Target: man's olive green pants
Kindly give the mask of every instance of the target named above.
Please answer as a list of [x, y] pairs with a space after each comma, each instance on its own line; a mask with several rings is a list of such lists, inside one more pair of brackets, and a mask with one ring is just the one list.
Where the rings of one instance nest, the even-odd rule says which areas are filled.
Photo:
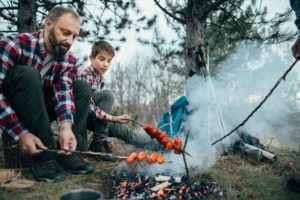
[[[51, 122], [55, 120], [58, 116], [56, 115], [55, 108], [57, 104], [52, 87], [47, 87], [43, 85], [39, 72], [34, 67], [19, 65], [11, 72], [6, 77], [3, 86], [3, 91], [5, 96], [11, 104], [12, 109], [15, 111], [20, 121], [28, 130], [39, 138], [47, 147], [51, 149], [56, 147], [51, 129]], [[78, 149], [88, 149], [88, 146], [86, 130], [91, 94], [90, 88], [88, 84], [82, 81], [74, 82], [74, 87], [73, 91], [76, 110], [74, 117], [73, 131], [78, 141]], [[38, 159], [47, 160], [55, 157], [55, 153], [44, 152], [36, 158]]]

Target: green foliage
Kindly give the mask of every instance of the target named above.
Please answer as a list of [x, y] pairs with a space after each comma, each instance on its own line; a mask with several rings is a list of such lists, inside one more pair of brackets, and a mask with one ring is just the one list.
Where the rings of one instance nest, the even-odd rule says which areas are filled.
[[266, 20], [267, 10], [266, 8], [259, 10], [254, 5], [247, 5], [245, 10], [239, 9], [245, 2], [241, 0], [233, 4], [231, 4], [220, 6], [220, 11], [210, 14], [208, 21], [207, 28], [205, 29], [206, 41], [209, 45], [211, 50], [212, 64], [216, 65], [221, 62], [230, 55], [241, 42], [246, 41], [254, 41], [264, 43], [279, 43], [290, 40], [295, 36], [295, 33], [280, 30], [280, 27], [284, 22], [289, 21], [291, 12], [288, 10], [283, 14], [279, 14], [269, 21]]
[[[186, 31], [186, 26], [190, 20], [202, 24], [203, 30], [192, 30], [195, 32], [203, 32], [203, 39], [201, 42], [209, 44], [211, 52], [211, 62], [213, 66], [216, 66], [232, 53], [240, 42], [247, 40], [269, 43], [277, 43], [292, 39], [296, 34], [284, 31], [280, 28], [282, 24], [290, 20], [291, 11], [289, 10], [270, 19], [266, 19], [267, 12], [267, 8], [261, 6], [261, 2], [253, 0], [250, 2], [243, 0], [232, 1], [228, 0], [218, 0], [210, 1], [200, 0], [196, 1], [190, 0], [168, 0], [163, 3], [158, 0], [153, 1], [159, 6], [166, 15], [167, 22], [174, 30], [178, 35], [177, 41], [170, 41], [166, 36], [154, 29], [154, 38], [147, 41], [139, 37], [139, 41], [145, 44], [151, 44], [156, 50], [154, 62], [165, 60], [168, 62], [172, 59], [180, 59], [184, 61], [187, 49], [186, 42], [187, 36], [195, 33]], [[132, 29], [138, 32], [144, 30], [148, 30], [156, 25], [157, 16], [147, 17], [142, 13], [135, 1], [131, 0], [119, 1], [98, 0], [93, 1], [77, 0], [63, 0], [59, 1], [41, 0], [37, 0], [37, 9], [36, 13], [32, 13], [36, 19], [37, 27], [43, 27], [42, 23], [48, 10], [57, 5], [71, 6], [75, 8], [82, 17], [81, 39], [92, 42], [97, 39], [104, 39], [115, 42], [116, 49], [118, 49], [117, 42], [126, 42], [126, 37], [122, 34], [124, 29]], [[6, 22], [1, 24], [1, 33], [17, 31], [16, 26], [16, 21], [18, 1], [9, 0], [0, 2], [0, 17]], [[181, 66], [174, 70], [174, 64], [170, 72], [174, 71], [182, 73]], [[164, 36], [157, 37], [157, 33]], [[195, 45], [199, 42], [195, 40]]]
[[[38, 0], [34, 1], [29, 1], [26, 3], [31, 3], [36, 2], [37, 4], [36, 12], [32, 12], [32, 17], [36, 18], [37, 28], [42, 28], [44, 19], [48, 11], [53, 7], [59, 5], [72, 7], [78, 12], [81, 17], [81, 22], [82, 26], [79, 40], [83, 40], [91, 42], [95, 41], [97, 39], [104, 39], [119, 42], [126, 42], [126, 37], [120, 33], [125, 29], [133, 29], [138, 32], [142, 30], [147, 30], [155, 24], [156, 20], [156, 16], [146, 18], [137, 5], [135, 1], [131, 0], [118, 1], [98, 0], [89, 1], [83, 0], [62, 0], [58, 1], [46, 0]], [[4, 21], [0, 25], [0, 34], [12, 32], [17, 32], [17, 14], [23, 8], [18, 8], [18, 1], [8, 0], [6, 1], [0, 0], [0, 19]]]
[[[161, 10], [165, 13], [168, 24], [174, 29], [181, 41], [177, 47], [178, 47], [176, 54], [186, 55], [187, 47], [185, 43], [187, 38], [191, 38], [200, 33], [202, 34], [202, 39], [193, 41], [195, 45], [202, 43], [208, 43], [210, 50], [211, 65], [216, 67], [235, 50], [238, 45], [244, 41], [252, 41], [264, 43], [279, 43], [293, 39], [296, 34], [282, 29], [282, 25], [289, 21], [292, 13], [290, 9], [280, 14], [278, 14], [267, 20], [268, 9], [261, 6], [261, 2], [253, 0], [251, 2], [243, 0], [232, 1], [228, 0], [220, 0], [210, 1], [200, 0], [196, 1], [190, 0], [186, 1], [174, 0], [169, 0], [164, 4], [160, 5], [164, 8]], [[200, 24], [203, 30], [199, 29], [195, 26], [193, 32], [186, 32], [186, 30], [191, 30], [194, 28], [187, 29], [187, 26], [191, 26], [193, 24]], [[173, 49], [175, 46], [164, 44], [165, 48]], [[166, 54], [162, 54], [161, 57], [167, 59]], [[217, 69], [212, 69], [213, 73], [217, 73]], [[154, 0], [159, 3], [162, 1]], [[181, 59], [186, 58], [182, 56]]]

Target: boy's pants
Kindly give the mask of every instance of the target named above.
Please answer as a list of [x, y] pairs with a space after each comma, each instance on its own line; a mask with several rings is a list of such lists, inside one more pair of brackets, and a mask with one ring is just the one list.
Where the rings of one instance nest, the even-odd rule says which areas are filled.
[[[34, 68], [30, 66], [19, 65], [8, 74], [4, 80], [3, 89], [5, 96], [11, 104], [12, 109], [15, 111], [20, 121], [28, 130], [39, 138], [40, 138], [44, 145], [51, 149], [56, 148], [51, 130], [51, 121], [54, 121], [57, 117], [54, 108], [55, 108], [54, 93], [52, 87], [47, 87], [43, 85], [39, 72]], [[91, 94], [90, 88], [88, 84], [82, 81], [74, 82], [74, 90], [73, 90], [76, 112], [74, 116], [74, 120], [73, 131], [77, 139], [78, 144], [77, 148], [82, 149], [87, 149], [88, 147], [86, 128], [87, 119]], [[55, 159], [56, 153], [45, 152], [36, 157], [37, 159], [44, 160]]]
[[[159, 144], [155, 141], [150, 138], [146, 133], [142, 132], [140, 133], [130, 130], [127, 125], [117, 123], [113, 123], [106, 121], [89, 117], [88, 122], [88, 129], [94, 132], [93, 137], [93, 142], [95, 142], [107, 139], [107, 137], [114, 137], [122, 140], [137, 147], [141, 147], [151, 149], [155, 149], [159, 148]], [[107, 113], [111, 113], [114, 100], [112, 92], [108, 90], [102, 90], [104, 91], [96, 92], [92, 93], [93, 100], [97, 106]]]

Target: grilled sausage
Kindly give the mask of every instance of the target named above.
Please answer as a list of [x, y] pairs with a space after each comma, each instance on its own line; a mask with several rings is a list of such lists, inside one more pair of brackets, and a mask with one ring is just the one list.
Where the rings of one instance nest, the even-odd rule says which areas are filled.
[[133, 163], [134, 163], [134, 162], [137, 158], [137, 152], [134, 152], [130, 154], [127, 158], [127, 164], [130, 165]]

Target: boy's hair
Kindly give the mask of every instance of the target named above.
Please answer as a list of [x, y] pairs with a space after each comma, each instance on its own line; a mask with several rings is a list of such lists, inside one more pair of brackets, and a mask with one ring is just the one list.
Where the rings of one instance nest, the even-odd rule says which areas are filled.
[[101, 50], [102, 52], [103, 50], [107, 52], [113, 57], [115, 56], [115, 52], [114, 49], [111, 44], [105, 41], [101, 40], [96, 42], [95, 42], [92, 47], [91, 54], [91, 55], [94, 59], [100, 52], [101, 54]]
[[47, 16], [47, 18], [48, 18], [53, 21], [56, 22], [58, 18], [65, 14], [69, 13], [73, 15], [76, 19], [80, 19], [80, 17], [78, 13], [71, 8], [70, 7], [66, 7], [56, 6], [57, 7], [53, 7], [49, 12]]

